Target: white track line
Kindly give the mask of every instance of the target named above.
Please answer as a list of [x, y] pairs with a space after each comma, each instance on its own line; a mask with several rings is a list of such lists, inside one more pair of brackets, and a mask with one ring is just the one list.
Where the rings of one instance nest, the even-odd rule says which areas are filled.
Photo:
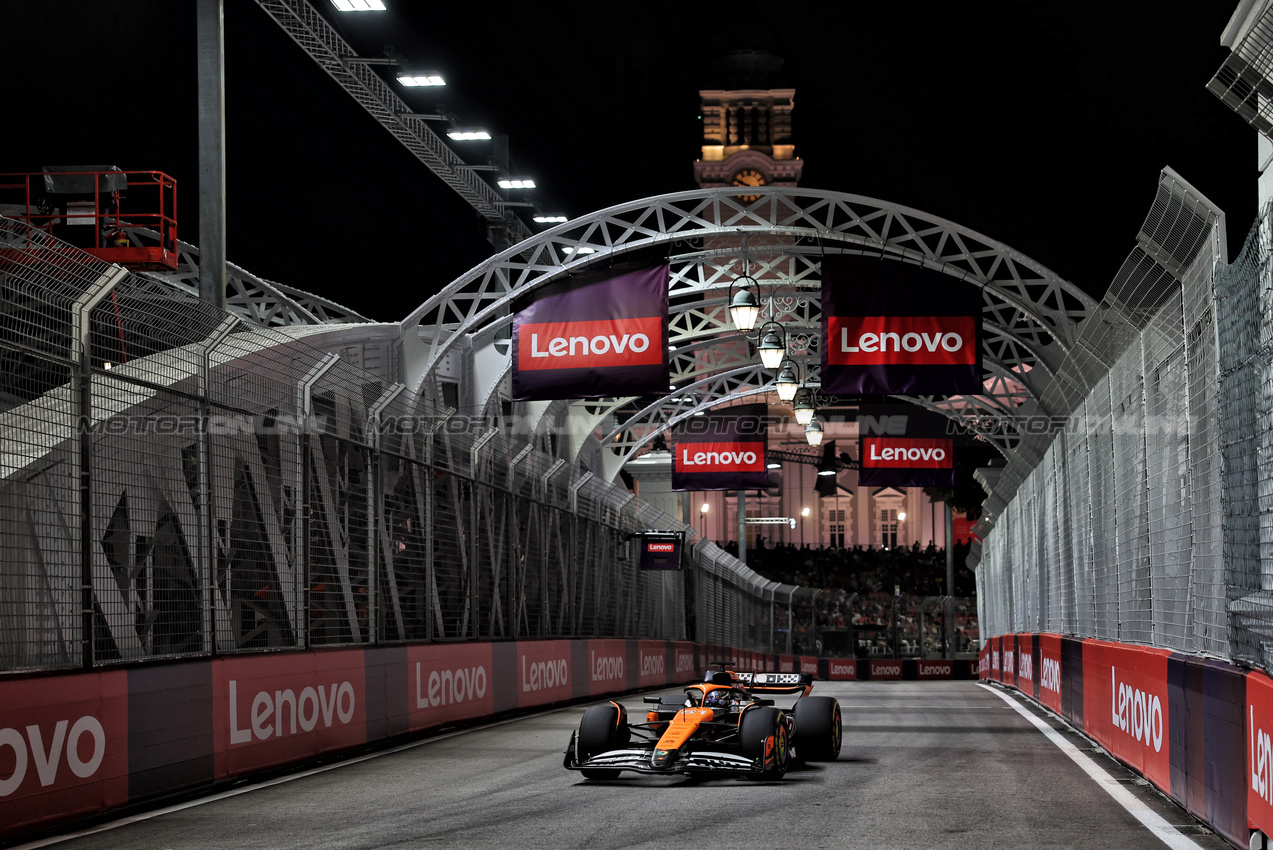
[[57, 835], [13, 847], [12, 850], [33, 850], [108, 831], [125, 826], [258, 790], [282, 784], [373, 759], [406, 751], [460, 735], [492, 728], [527, 719], [579, 709], [579, 705], [570, 705], [530, 714], [522, 715], [440, 734], [395, 747], [337, 761], [330, 764], [221, 792], [182, 803], [140, 813], [76, 832]]
[[1001, 698], [1038, 729], [1070, 758], [1102, 788], [1159, 839], [1174, 850], [1203, 850], [1198, 844], [1180, 832], [1135, 795], [1111, 776], [1087, 754], [1081, 751], [1056, 730], [1023, 707], [1018, 701], [994, 686], [983, 684], [988, 690]]

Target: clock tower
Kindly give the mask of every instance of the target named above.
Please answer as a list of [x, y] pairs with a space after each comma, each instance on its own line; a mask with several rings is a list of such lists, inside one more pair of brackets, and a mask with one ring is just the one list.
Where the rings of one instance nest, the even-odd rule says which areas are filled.
[[[800, 177], [803, 161], [795, 157], [791, 134], [791, 116], [795, 89], [771, 87], [784, 61], [772, 53], [756, 50], [741, 50], [728, 54], [719, 63], [727, 88], [700, 90], [703, 130], [702, 156], [694, 164], [695, 179], [700, 188], [778, 186], [796, 186]], [[739, 195], [744, 202], [755, 200], [757, 195]]]

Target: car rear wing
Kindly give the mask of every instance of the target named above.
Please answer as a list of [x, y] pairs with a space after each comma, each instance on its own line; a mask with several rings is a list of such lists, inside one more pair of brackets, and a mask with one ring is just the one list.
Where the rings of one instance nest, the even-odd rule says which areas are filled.
[[733, 672], [736, 686], [751, 693], [784, 694], [802, 693], [807, 695], [813, 686], [814, 678], [811, 674], [803, 673], [753, 672]]

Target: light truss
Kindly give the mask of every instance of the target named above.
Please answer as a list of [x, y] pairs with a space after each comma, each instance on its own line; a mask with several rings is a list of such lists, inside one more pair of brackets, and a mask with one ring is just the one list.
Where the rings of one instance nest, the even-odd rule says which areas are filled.
[[[1020, 445], [1019, 419], [1049, 414], [1040, 399], [1057, 378], [1057, 366], [1085, 357], [1077, 329], [1097, 308], [1092, 299], [1042, 266], [1003, 245], [944, 220], [898, 206], [857, 196], [812, 190], [770, 188], [755, 204], [741, 204], [730, 189], [702, 190], [637, 201], [569, 222], [490, 259], [453, 283], [410, 315], [403, 325], [408, 380], [422, 393], [437, 392], [435, 370], [460, 339], [497, 336], [511, 321], [511, 300], [557, 278], [620, 261], [669, 262], [669, 329], [671, 381], [677, 388], [659, 400], [620, 398], [570, 403], [577, 430], [597, 433], [609, 457], [631, 458], [678, 417], [740, 397], [770, 391], [772, 377], [754, 361], [752, 343], [729, 323], [726, 305], [730, 283], [742, 272], [744, 244], [748, 270], [760, 283], [764, 317], [780, 322], [788, 332], [788, 350], [817, 386], [821, 330], [821, 257], [831, 253], [849, 253], [913, 263], [951, 275], [982, 289], [984, 393], [972, 397], [906, 399], [959, 420], [1009, 454]], [[484, 378], [477, 406], [493, 415], [511, 367], [504, 346], [499, 374]], [[592, 247], [586, 260], [566, 248]]]
[[257, 0], [258, 5], [330, 76], [389, 133], [480, 214], [491, 225], [503, 230], [508, 243], [518, 242], [532, 235], [530, 229], [507, 208], [508, 202], [423, 122], [409, 118], [413, 111], [378, 74], [335, 30], [307, 0]]

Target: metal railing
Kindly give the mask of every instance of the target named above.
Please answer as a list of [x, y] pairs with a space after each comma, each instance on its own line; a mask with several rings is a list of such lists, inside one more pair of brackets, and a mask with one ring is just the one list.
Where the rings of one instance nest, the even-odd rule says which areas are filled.
[[223, 653], [398, 642], [588, 636], [694, 639], [759, 651], [771, 650], [775, 599], [802, 629], [799, 588], [778, 590], [711, 544], [694, 547], [685, 572], [640, 571], [632, 536], [646, 529], [690, 530], [620, 487], [511, 436], [488, 422], [426, 403], [398, 385], [308, 343], [323, 327], [259, 328], [158, 282], [103, 263], [18, 221], [0, 218], [0, 672], [54, 670]]
[[[1068, 421], [988, 523], [977, 569], [983, 633], [1051, 632], [1129, 642], [1217, 656], [1273, 671], [1273, 552], [1266, 542], [1273, 538], [1273, 476], [1264, 455], [1273, 435], [1273, 301], [1271, 297], [1273, 208], [1265, 207], [1236, 262], [1225, 263], [1223, 219], [1197, 215], [1169, 198], [1150, 211], [1156, 237], [1140, 239], [1141, 266], [1153, 258], [1158, 274], [1122, 275], [1101, 307], [1110, 317], [1117, 302], [1121, 325], [1106, 330], [1095, 350], [1109, 366], [1108, 373], [1088, 379], [1086, 395], [1070, 410]], [[1184, 234], [1173, 243], [1165, 234]]]

